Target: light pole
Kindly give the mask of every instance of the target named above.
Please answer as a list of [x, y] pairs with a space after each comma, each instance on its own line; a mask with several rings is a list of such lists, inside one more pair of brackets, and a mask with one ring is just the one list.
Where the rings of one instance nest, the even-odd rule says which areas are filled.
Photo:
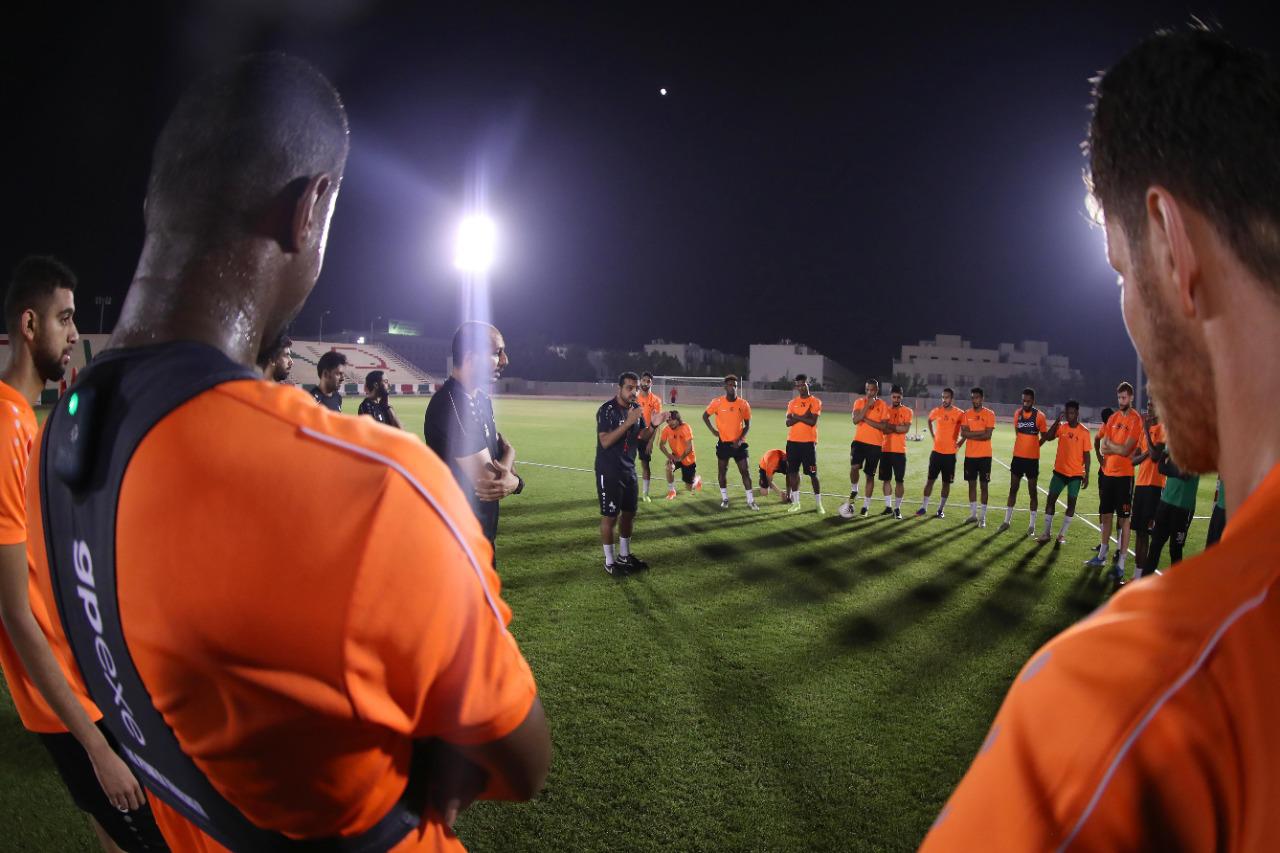
[[319, 340], [323, 344], [323, 328], [324, 320], [325, 316], [332, 312], [330, 310], [326, 310], [321, 313], [320, 318]]
[[100, 311], [99, 334], [104, 333], [104, 321], [105, 307], [112, 304], [112, 298], [108, 296], [97, 296], [94, 303], [99, 307]]
[[384, 319], [383, 317], [377, 316], [371, 321], [370, 328], [370, 339], [372, 339], [374, 333], [373, 329], [378, 320]]

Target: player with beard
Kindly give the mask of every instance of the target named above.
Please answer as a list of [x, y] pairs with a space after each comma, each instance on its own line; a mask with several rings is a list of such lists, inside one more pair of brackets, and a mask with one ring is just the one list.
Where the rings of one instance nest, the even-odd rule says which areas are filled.
[[696, 457], [691, 427], [683, 421], [679, 411], [672, 408], [668, 413], [666, 424], [663, 428], [658, 446], [661, 452], [667, 457], [666, 474], [668, 486], [667, 500], [674, 500], [677, 494], [674, 479], [676, 473], [680, 474], [687, 491], [702, 490], [702, 480], [696, 469]]
[[1113, 516], [1119, 521], [1118, 554], [1111, 570], [1111, 577], [1117, 588], [1125, 583], [1125, 563], [1129, 545], [1134, 476], [1133, 456], [1143, 431], [1142, 417], [1132, 408], [1134, 389], [1129, 382], [1121, 382], [1116, 391], [1118, 407], [1101, 429], [1097, 445], [1102, 458], [1103, 473], [1099, 486], [1100, 543], [1094, 556], [1084, 564], [1096, 568], [1104, 567], [1109, 549]]
[[985, 394], [983, 388], [974, 386], [971, 390], [971, 407], [963, 412], [958, 445], [965, 445], [964, 478], [968, 484], [970, 513], [964, 523], [974, 523], [980, 528], [986, 528], [990, 477], [992, 461], [992, 445], [991, 440], [996, 424], [995, 412], [983, 405]]
[[633, 554], [630, 549], [637, 504], [637, 489], [635, 459], [638, 447], [649, 439], [652, 429], [645, 417], [643, 408], [636, 402], [638, 378], [634, 372], [626, 371], [619, 376], [615, 396], [600, 406], [596, 414], [597, 441], [595, 469], [601, 518], [600, 533], [606, 573], [618, 577], [647, 569], [648, 564]]
[[953, 405], [954, 391], [950, 388], [943, 388], [941, 405], [931, 410], [928, 419], [929, 429], [934, 441], [927, 470], [927, 479], [923, 494], [922, 507], [915, 512], [916, 517], [926, 516], [935, 480], [942, 477], [942, 491], [935, 517], [944, 518], [944, 510], [954, 477], [957, 448], [963, 414], [959, 408]]
[[390, 392], [390, 387], [383, 371], [375, 369], [367, 374], [365, 380], [365, 388], [366, 396], [359, 406], [357, 414], [361, 416], [368, 416], [379, 422], [398, 429], [402, 427], [389, 400]]
[[[913, 411], [902, 404], [903, 388], [897, 384], [891, 387], [890, 404], [885, 416], [886, 427], [882, 452], [879, 464], [879, 478], [882, 483], [885, 506], [884, 514], [901, 520], [901, 504], [904, 494], [904, 483], [906, 464], [906, 435], [913, 421]], [[894, 483], [891, 495], [891, 479]]]
[[1041, 439], [1042, 444], [1056, 440], [1058, 445], [1046, 503], [1044, 533], [1036, 540], [1042, 544], [1050, 541], [1058, 496], [1066, 489], [1068, 495], [1066, 511], [1056, 542], [1060, 546], [1066, 543], [1067, 531], [1074, 518], [1079, 491], [1088, 487], [1090, 460], [1090, 444], [1089, 431], [1079, 420], [1079, 403], [1074, 400], [1067, 400], [1063, 411]]
[[1165, 459], [1166, 440], [1163, 426], [1160, 422], [1154, 398], [1150, 397], [1148, 388], [1148, 401], [1143, 420], [1143, 430], [1133, 460], [1135, 467], [1135, 482], [1131, 529], [1133, 533], [1135, 564], [1139, 572], [1146, 564], [1146, 555], [1166, 479], [1160, 468]]
[[342, 413], [342, 397], [341, 390], [346, 378], [345, 369], [348, 363], [345, 354], [331, 350], [324, 353], [317, 362], [318, 384], [310, 389], [310, 393], [316, 402], [327, 409], [338, 413]]
[[281, 334], [271, 346], [262, 350], [256, 361], [257, 366], [262, 372], [265, 379], [277, 382], [287, 382], [293, 366], [292, 345], [292, 339], [287, 335]]
[[1159, 401], [1170, 451], [1179, 468], [1191, 473], [1218, 471], [1227, 484], [1230, 523], [1220, 542], [1153, 582], [1132, 585], [1037, 652], [1017, 677], [971, 767], [924, 840], [925, 852], [991, 848], [1030, 850], [1266, 850], [1280, 834], [1280, 726], [1280, 536], [1280, 418], [1244, 416], [1238, 399], [1242, 387], [1257, 401], [1280, 400], [1280, 249], [1280, 73], [1270, 57], [1237, 46], [1218, 33], [1197, 30], [1152, 35], [1097, 79], [1088, 146], [1093, 194], [1104, 217], [1109, 260], [1120, 275], [1122, 315]]
[[640, 378], [637, 402], [644, 411], [645, 419], [651, 430], [650, 437], [645, 444], [637, 449], [637, 457], [641, 463], [642, 483], [641, 499], [647, 503], [651, 502], [650, 492], [651, 472], [650, 468], [654, 443], [659, 432], [656, 426], [658, 422], [657, 417], [663, 410], [662, 402], [660, 396], [652, 392], [653, 376], [650, 372], [643, 372]]
[[[0, 376], [0, 441], [13, 463], [0, 469], [0, 664], [20, 720], [48, 752], [75, 805], [89, 817], [93, 830], [105, 850], [165, 849], [140, 784], [116, 750], [115, 742], [101, 721], [102, 713], [90, 700], [78, 673], [57, 658], [47, 638], [57, 611], [40, 591], [31, 589], [26, 550], [27, 538], [26, 484], [31, 447], [39, 428], [31, 405], [48, 383], [62, 380], [78, 337], [74, 320], [76, 279], [72, 271], [54, 258], [33, 256], [22, 260], [15, 269], [5, 297], [4, 316], [9, 335], [9, 363]], [[35, 528], [30, 534], [40, 539], [44, 532]]]
[[1011, 481], [1005, 516], [997, 532], [1004, 532], [1010, 528], [1021, 478], [1026, 478], [1028, 491], [1030, 520], [1027, 536], [1035, 536], [1038, 506], [1037, 484], [1041, 446], [1048, 428], [1043, 412], [1035, 407], [1035, 390], [1027, 386], [1021, 393], [1021, 406], [1014, 414], [1015, 443], [1010, 467]]
[[805, 374], [798, 374], [793, 381], [797, 395], [789, 401], [785, 420], [788, 431], [786, 450], [787, 469], [786, 478], [791, 506], [788, 512], [799, 512], [801, 508], [800, 493], [800, 478], [802, 472], [808, 475], [815, 498], [817, 512], [825, 514], [823, 505], [816, 460], [817, 422], [822, 410], [821, 400], [810, 393], [808, 378]]
[[865, 472], [865, 490], [864, 503], [858, 515], [864, 516], [868, 514], [881, 452], [884, 444], [885, 432], [888, 428], [887, 417], [888, 404], [880, 397], [880, 382], [872, 377], [864, 383], [864, 394], [852, 404], [852, 422], [855, 426], [855, 434], [850, 447], [850, 475], [851, 489], [847, 501], [837, 509], [843, 518], [853, 518], [858, 495], [860, 473]]

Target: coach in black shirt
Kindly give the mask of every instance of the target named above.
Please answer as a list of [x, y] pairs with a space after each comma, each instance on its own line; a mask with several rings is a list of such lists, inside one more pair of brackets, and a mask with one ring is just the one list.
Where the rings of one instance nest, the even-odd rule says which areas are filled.
[[316, 364], [320, 384], [311, 388], [310, 392], [317, 403], [336, 412], [342, 412], [341, 387], [345, 380], [346, 356], [342, 353], [331, 350], [322, 355]]
[[496, 538], [500, 500], [523, 490], [523, 482], [514, 471], [515, 451], [498, 433], [491, 400], [481, 387], [498, 378], [508, 363], [502, 334], [490, 324], [470, 321], [459, 327], [452, 341], [453, 374], [432, 397], [426, 411], [424, 432], [427, 445], [448, 464], [462, 491], [466, 494], [487, 538], [493, 543]]
[[385, 378], [384, 371], [376, 370], [368, 372], [365, 381], [365, 390], [366, 396], [358, 408], [358, 415], [371, 417], [378, 422], [400, 429], [401, 425], [389, 401], [389, 384]]
[[[638, 487], [635, 469], [635, 457], [638, 448], [647, 441], [656, 426], [665, 420], [665, 413], [657, 414], [654, 425], [646, 425], [642, 409], [636, 401], [638, 378], [634, 372], [624, 372], [619, 376], [617, 394], [597, 410], [597, 443], [595, 470], [601, 517], [600, 532], [604, 555], [605, 572], [617, 576], [649, 568], [645, 562], [631, 554], [630, 543], [637, 504]], [[618, 550], [615, 557], [614, 542], [615, 525], [618, 529]]]

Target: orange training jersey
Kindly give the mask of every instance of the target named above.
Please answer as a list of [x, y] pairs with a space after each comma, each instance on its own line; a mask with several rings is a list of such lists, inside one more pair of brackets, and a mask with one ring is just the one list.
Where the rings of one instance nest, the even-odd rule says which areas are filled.
[[1280, 829], [1280, 631], [1280, 537], [1275, 536], [1275, 519], [1280, 513], [1280, 468], [1278, 464], [1237, 510], [1219, 543], [1164, 575], [1123, 589], [1092, 615], [1046, 644], [1018, 674], [969, 770], [938, 817], [921, 849], [929, 852], [985, 849], [1099, 851], [1178, 850], [1245, 851], [1275, 849]]
[[660, 437], [660, 441], [666, 442], [671, 452], [676, 455], [682, 464], [692, 464], [696, 462], [696, 457], [691, 448], [693, 440], [692, 431], [688, 423], [682, 423], [679, 427], [673, 430], [670, 425], [664, 426]]
[[[882, 423], [886, 418], [888, 406], [882, 398], [876, 398], [866, 415], [865, 419], [857, 425], [853, 441], [879, 446], [883, 445], [885, 434], [880, 430], [866, 423], [866, 418]], [[860, 396], [853, 404], [852, 410], [856, 413], [866, 407], [866, 398]]]
[[957, 444], [963, 412], [960, 408], [953, 405], [949, 407], [938, 406], [931, 410], [928, 420], [934, 423], [934, 441], [933, 450], [941, 454], [955, 454], [957, 450]]
[[714, 399], [706, 409], [706, 413], [714, 417], [717, 431], [720, 437], [720, 441], [731, 442], [740, 438], [744, 431], [744, 422], [749, 421], [751, 417], [751, 409], [746, 400], [740, 397], [731, 402], [723, 395]]
[[[11, 461], [0, 469], [0, 545], [18, 545], [27, 541], [26, 485], [31, 448], [38, 431], [36, 417], [29, 402], [15, 389], [0, 381], [0, 441]], [[0, 666], [22, 723], [30, 731], [41, 733], [59, 733], [68, 731], [34, 684], [2, 625], [0, 625]], [[71, 657], [59, 654], [54, 651], [64, 675], [91, 720], [100, 720], [101, 714], [90, 700]], [[52, 634], [51, 612], [39, 590], [29, 579], [28, 588], [30, 609], [47, 638]], [[37, 528], [35, 538], [43, 540], [43, 533]]]
[[759, 466], [765, 473], [766, 477], [771, 478], [778, 469], [781, 463], [786, 460], [786, 455], [784, 451], [780, 449], [773, 449], [762, 455], [760, 459]]
[[1068, 478], [1084, 476], [1084, 460], [1092, 450], [1092, 441], [1089, 430], [1080, 422], [1074, 428], [1064, 421], [1059, 425], [1055, 439], [1058, 443], [1054, 466], [1054, 471]]
[[[886, 411], [886, 420], [891, 424], [896, 426], [912, 424], [913, 411], [903, 404], [896, 407], [889, 405]], [[883, 451], [893, 453], [906, 453], [906, 433], [884, 433]]]
[[636, 401], [643, 410], [647, 426], [653, 426], [655, 416], [663, 411], [663, 405], [659, 395], [651, 391], [647, 397], [641, 393], [637, 393]]
[[[1126, 412], [1116, 411], [1099, 432], [1114, 443], [1123, 445], [1133, 439], [1140, 439], [1143, 432], [1142, 417], [1131, 408]], [[1104, 456], [1102, 472], [1108, 476], [1117, 477], [1131, 477], [1135, 474], [1131, 458], [1138, 445], [1134, 443], [1134, 450], [1128, 455], [1109, 454]]]
[[[971, 408], [964, 410], [962, 417], [962, 426], [972, 431], [994, 429], [996, 425], [996, 417], [994, 411], [984, 406], [976, 410]], [[988, 458], [992, 456], [992, 443], [990, 439], [976, 441], [968, 438], [964, 445], [966, 458]]]
[[[1159, 472], [1157, 463], [1149, 457], [1139, 465], [1136, 475], [1135, 486], [1164, 487], [1167, 477]], [[1150, 431], [1152, 440], [1157, 444], [1162, 444], [1166, 442], [1164, 424], [1156, 423], [1151, 426]], [[1139, 444], [1137, 448], [1138, 452], [1148, 452], [1150, 448], [1144, 430], [1139, 439]]]
[[[815, 396], [811, 395], [805, 399], [797, 395], [788, 403], [787, 413], [793, 415], [821, 414], [822, 408], [821, 401]], [[803, 442], [816, 442], [818, 433], [816, 425], [812, 426], [799, 422], [789, 427], [787, 437], [788, 441]]]
[[[139, 674], [181, 746], [225, 797], [259, 826], [296, 836], [322, 837], [362, 832], [385, 814], [404, 791], [413, 744], [434, 738], [465, 745], [502, 739], [524, 721], [536, 696], [534, 678], [506, 626], [512, 614], [501, 598], [489, 543], [445, 464], [411, 434], [388, 430], [371, 419], [345, 417], [316, 406], [307, 393], [271, 382], [240, 380], [206, 390], [162, 419], [140, 443], [123, 479], [117, 514], [118, 601], [127, 641]], [[159, 826], [175, 851], [209, 851], [222, 849], [172, 810], [153, 800]], [[394, 851], [461, 850], [461, 844], [431, 812]], [[51, 593], [43, 536], [27, 540], [41, 586]], [[39, 512], [39, 485], [28, 488], [28, 510]], [[287, 521], [271, 510], [283, 506], [292, 510]]]
[[1040, 459], [1040, 437], [1048, 428], [1044, 413], [1037, 408], [1033, 407], [1031, 414], [1027, 415], [1021, 406], [1017, 406], [1014, 415], [1015, 443], [1013, 453], [1014, 458]]

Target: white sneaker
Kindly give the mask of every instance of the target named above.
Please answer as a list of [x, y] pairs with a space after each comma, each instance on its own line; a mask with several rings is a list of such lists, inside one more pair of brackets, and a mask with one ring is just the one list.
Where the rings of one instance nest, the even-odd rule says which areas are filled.
[[987, 525], [987, 522], [985, 518], [977, 519], [978, 528], [985, 529]]

